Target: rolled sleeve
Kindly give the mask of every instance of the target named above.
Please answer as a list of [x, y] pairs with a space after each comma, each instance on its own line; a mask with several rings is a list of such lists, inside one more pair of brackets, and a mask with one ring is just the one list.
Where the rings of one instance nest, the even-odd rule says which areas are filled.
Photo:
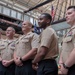
[[38, 48], [39, 46], [39, 36], [36, 34], [34, 34], [32, 39], [31, 44], [32, 48]]

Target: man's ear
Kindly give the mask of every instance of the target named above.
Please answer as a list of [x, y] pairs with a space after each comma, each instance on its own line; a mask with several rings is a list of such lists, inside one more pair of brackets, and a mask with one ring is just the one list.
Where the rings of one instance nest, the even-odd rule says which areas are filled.
[[51, 22], [48, 18], [47, 23], [49, 24]]

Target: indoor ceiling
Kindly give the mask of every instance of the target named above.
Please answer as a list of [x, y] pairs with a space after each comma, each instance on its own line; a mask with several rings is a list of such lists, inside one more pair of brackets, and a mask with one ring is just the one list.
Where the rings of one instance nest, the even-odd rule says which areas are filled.
[[[52, 13], [52, 7], [53, 9], [53, 13], [54, 11], [53, 16], [53, 21], [57, 21], [61, 19], [65, 18], [65, 14], [67, 7], [71, 5], [75, 5], [75, 0], [0, 0], [1, 1], [7, 3], [7, 6], [14, 8], [18, 8], [20, 11], [24, 12], [25, 11], [29, 11], [25, 13], [30, 13], [35, 17], [37, 18], [40, 14], [46, 12], [52, 14], [51, 11]], [[30, 11], [28, 10], [38, 5], [39, 4], [44, 3], [42, 2], [46, 2], [47, 1], [51, 1], [49, 2], [48, 3], [41, 6], [37, 8]]]

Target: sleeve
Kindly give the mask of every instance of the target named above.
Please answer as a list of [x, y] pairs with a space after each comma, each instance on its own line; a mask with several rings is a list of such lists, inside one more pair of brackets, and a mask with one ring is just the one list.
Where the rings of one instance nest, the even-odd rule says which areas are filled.
[[48, 48], [49, 48], [52, 42], [53, 38], [53, 31], [48, 29], [44, 31], [41, 38], [41, 45], [39, 46], [44, 46]]
[[19, 41], [15, 40], [14, 43], [14, 51], [16, 51], [17, 42]]
[[38, 35], [34, 33], [31, 43], [32, 48], [38, 48], [39, 46], [39, 35]]

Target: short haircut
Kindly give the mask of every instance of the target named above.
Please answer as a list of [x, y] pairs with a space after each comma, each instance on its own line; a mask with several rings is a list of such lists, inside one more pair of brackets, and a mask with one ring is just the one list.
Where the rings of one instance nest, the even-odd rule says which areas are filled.
[[6, 31], [8, 28], [12, 28], [12, 29], [15, 33], [15, 28], [11, 26], [10, 26], [8, 27], [7, 27]]
[[50, 14], [46, 13], [42, 13], [41, 15], [43, 15], [47, 18], [51, 20], [49, 21], [52, 21], [52, 16]]
[[73, 9], [75, 10], [75, 6], [70, 6], [67, 8], [68, 9], [66, 10]]

